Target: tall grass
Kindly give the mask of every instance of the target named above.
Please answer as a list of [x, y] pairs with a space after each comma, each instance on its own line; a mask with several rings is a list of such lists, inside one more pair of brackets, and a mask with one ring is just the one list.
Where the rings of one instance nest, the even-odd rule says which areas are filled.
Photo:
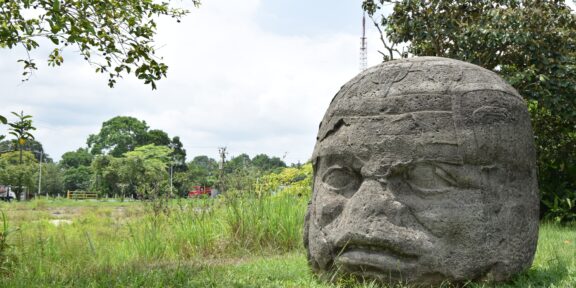
[[[15, 267], [11, 267], [2, 281], [33, 278], [56, 283], [67, 283], [79, 275], [91, 275], [96, 271], [105, 271], [159, 265], [167, 263], [186, 263], [205, 259], [240, 258], [255, 255], [269, 255], [280, 252], [291, 251], [300, 247], [302, 216], [306, 203], [304, 199], [286, 196], [282, 197], [248, 197], [212, 199], [175, 200], [164, 203], [162, 209], [152, 205], [127, 204], [123, 206], [102, 204], [98, 206], [83, 206], [78, 201], [76, 205], [67, 203], [59, 208], [45, 199], [40, 202], [3, 204], [0, 209], [6, 209], [8, 217], [15, 216], [11, 224], [20, 229], [5, 239], [15, 257]], [[73, 223], [55, 226], [51, 220], [64, 217]]]
[[235, 197], [227, 202], [225, 217], [229, 230], [228, 234], [229, 238], [234, 239], [231, 245], [232, 250], [239, 251], [269, 251], [286, 252], [300, 247], [302, 224], [305, 206], [305, 202], [300, 198], [292, 196], [285, 196], [283, 197]]
[[[0, 253], [0, 287], [43, 287], [48, 286], [91, 287], [167, 287], [171, 286], [210, 287], [350, 287], [372, 287], [372, 284], [339, 283], [335, 285], [318, 282], [309, 272], [301, 244], [302, 223], [307, 201], [304, 197], [286, 195], [263, 197], [247, 195], [215, 199], [183, 199], [154, 204], [98, 202], [52, 201], [0, 204], [0, 210], [5, 212], [7, 219], [0, 231], [2, 246]], [[544, 223], [541, 227], [538, 251], [532, 268], [516, 277], [513, 281], [495, 287], [576, 287], [576, 227], [563, 227]], [[68, 219], [73, 223], [54, 225], [53, 219]], [[493, 287], [470, 283], [467, 287]]]

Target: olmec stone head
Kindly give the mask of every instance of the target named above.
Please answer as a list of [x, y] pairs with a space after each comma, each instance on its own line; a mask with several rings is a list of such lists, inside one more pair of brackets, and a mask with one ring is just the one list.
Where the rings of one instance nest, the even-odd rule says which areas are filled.
[[314, 191], [305, 222], [304, 240], [312, 269], [319, 274], [347, 274], [384, 281], [403, 281], [415, 283], [435, 283], [443, 281], [485, 280], [502, 281], [530, 266], [535, 252], [538, 232], [538, 197], [533, 136], [525, 103], [515, 90], [492, 72], [466, 62], [434, 57], [422, 57], [384, 63], [362, 73], [343, 86], [331, 103], [320, 126], [313, 155], [314, 173]]

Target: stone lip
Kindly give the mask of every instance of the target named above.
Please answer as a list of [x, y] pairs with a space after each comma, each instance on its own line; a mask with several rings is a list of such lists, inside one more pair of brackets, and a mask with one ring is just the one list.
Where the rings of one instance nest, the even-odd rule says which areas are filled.
[[384, 275], [391, 280], [406, 280], [405, 275], [409, 275], [415, 268], [421, 255], [426, 254], [426, 249], [416, 241], [412, 241], [405, 239], [401, 240], [367, 237], [363, 235], [349, 234], [336, 241], [336, 247], [333, 251], [336, 256], [334, 264], [339, 268], [351, 273], [372, 278], [376, 275]]
[[355, 235], [352, 237], [346, 237], [342, 238], [336, 242], [336, 247], [334, 251], [337, 256], [347, 252], [360, 250], [377, 252], [380, 251], [386, 251], [386, 254], [392, 255], [396, 255], [400, 258], [411, 259], [418, 258], [421, 254], [414, 251], [422, 251], [423, 253], [424, 248], [418, 247], [418, 244], [405, 241], [398, 241], [378, 239], [367, 237], [361, 237], [361, 235]]
[[403, 280], [401, 276], [405, 273], [414, 269], [418, 257], [416, 256], [396, 253], [390, 250], [383, 248], [376, 250], [371, 247], [354, 247], [346, 250], [335, 258], [335, 264], [349, 272], [357, 274], [371, 274], [374, 272], [380, 273], [384, 275], [389, 275], [396, 280]]

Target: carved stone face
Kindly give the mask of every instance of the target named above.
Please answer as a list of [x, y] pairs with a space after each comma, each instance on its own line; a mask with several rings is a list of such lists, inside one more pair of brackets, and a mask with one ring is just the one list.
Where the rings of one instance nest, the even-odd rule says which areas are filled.
[[348, 274], [385, 281], [404, 281], [422, 283], [436, 283], [445, 280], [459, 281], [483, 279], [501, 281], [531, 265], [536, 247], [538, 227], [538, 202], [535, 157], [531, 126], [525, 103], [516, 91], [491, 72], [465, 62], [433, 57], [423, 57], [385, 63], [364, 72], [345, 85], [333, 100], [321, 124], [313, 157], [314, 167], [314, 194], [307, 214], [304, 235], [310, 263], [314, 272]]

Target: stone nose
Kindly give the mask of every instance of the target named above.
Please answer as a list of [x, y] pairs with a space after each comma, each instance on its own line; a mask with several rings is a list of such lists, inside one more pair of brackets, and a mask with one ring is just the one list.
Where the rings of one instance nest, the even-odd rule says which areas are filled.
[[407, 255], [423, 255], [430, 247], [429, 236], [412, 214], [410, 206], [402, 202], [396, 193], [406, 192], [408, 191], [395, 191], [393, 186], [380, 179], [366, 177], [356, 192], [347, 202], [338, 225], [338, 233], [329, 236], [331, 241], [338, 249], [350, 245], [358, 247], [368, 247], [377, 251], [392, 251], [392, 254]]
[[361, 219], [365, 219], [369, 223], [380, 223], [380, 225], [387, 223], [397, 226], [404, 226], [406, 221], [410, 218], [409, 212], [409, 208], [404, 204], [399, 201], [394, 193], [386, 182], [375, 180], [377, 179], [365, 179], [353, 197], [349, 200], [349, 209]]

